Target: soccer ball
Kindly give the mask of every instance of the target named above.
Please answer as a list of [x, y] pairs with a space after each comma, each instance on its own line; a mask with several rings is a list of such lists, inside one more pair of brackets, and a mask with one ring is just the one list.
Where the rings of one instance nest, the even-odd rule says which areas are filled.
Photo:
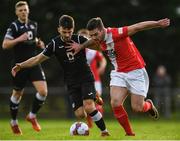
[[79, 135], [88, 136], [89, 134], [89, 129], [87, 124], [83, 122], [76, 122], [72, 124], [70, 128], [70, 135]]

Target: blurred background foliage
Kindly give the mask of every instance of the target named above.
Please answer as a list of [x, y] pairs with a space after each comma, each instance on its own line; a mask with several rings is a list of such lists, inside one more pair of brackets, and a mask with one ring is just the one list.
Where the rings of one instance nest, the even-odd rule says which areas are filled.
[[[167, 17], [171, 19], [171, 23], [170, 27], [163, 29], [156, 29], [144, 31], [131, 37], [140, 51], [147, 65], [147, 70], [150, 75], [150, 83], [158, 65], [163, 64], [172, 78], [173, 82], [172, 86], [175, 88], [180, 88], [180, 22], [180, 0], [106, 0], [30, 0], [28, 1], [30, 8], [30, 19], [37, 21], [39, 26], [39, 36], [45, 43], [49, 42], [51, 38], [55, 37], [58, 33], [57, 32], [58, 20], [61, 15], [66, 14], [73, 16], [76, 24], [75, 33], [81, 28], [84, 28], [88, 20], [93, 17], [101, 17], [103, 20], [106, 27], [120, 27], [125, 25], [129, 25], [146, 20], [156, 20]], [[62, 114], [69, 109], [64, 109], [64, 105], [66, 101], [61, 98], [66, 96], [63, 85], [63, 72], [55, 58], [52, 58], [42, 64], [46, 74], [48, 85], [51, 89], [49, 91], [49, 97], [44, 108], [42, 109], [41, 113], [45, 112], [46, 115], [51, 115], [53, 111], [57, 114], [57, 108]], [[11, 60], [13, 55], [11, 50], [3, 50], [0, 47], [0, 88], [9, 86], [8, 91], [1, 89], [0, 93], [7, 93], [10, 95], [11, 91], [11, 76], [10, 72], [11, 68]], [[12, 21], [16, 19], [14, 12], [14, 6], [17, 0], [1, 0], [0, 9], [0, 40], [1, 44], [7, 29]], [[105, 95], [103, 97], [108, 97], [106, 100], [109, 102], [109, 91], [108, 85], [109, 83], [109, 73], [111, 69], [110, 63], [108, 63], [106, 74], [102, 77]], [[8, 107], [7, 103], [9, 96], [5, 95], [0, 95], [2, 100], [1, 104], [2, 106], [1, 111], [8, 114]], [[176, 89], [175, 92], [174, 101], [180, 101], [180, 92]], [[30, 95], [25, 96], [24, 110], [26, 110], [29, 101]], [[173, 109], [177, 110], [180, 105], [180, 102], [175, 103]], [[61, 92], [61, 96], [53, 95]], [[30, 90], [26, 93], [36, 93]], [[51, 91], [53, 87], [55, 87], [55, 91]], [[111, 108], [107, 106], [109, 113]], [[51, 114], [47, 114], [47, 111], [51, 111]], [[153, 86], [152, 82], [150, 86]], [[128, 102], [127, 105], [131, 105]]]
[[[160, 63], [166, 66], [169, 73], [173, 79], [173, 86], [178, 87], [180, 84], [180, 54], [180, 39], [179, 41], [180, 33], [180, 4], [179, 0], [112, 0], [114, 1], [106, 0], [56, 0], [51, 1], [49, 0], [29, 0], [28, 2], [30, 6], [30, 19], [38, 21], [39, 29], [39, 35], [44, 42], [47, 43], [49, 42], [51, 38], [57, 35], [57, 31], [58, 21], [59, 17], [64, 14], [68, 14], [74, 17], [76, 25], [75, 32], [81, 28], [85, 27], [88, 20], [93, 17], [100, 17], [103, 19], [105, 26], [117, 27], [121, 26], [134, 24], [134, 23], [147, 20], [156, 20], [167, 17], [171, 19], [171, 26], [165, 29], [157, 29], [146, 31], [139, 33], [132, 37], [133, 40], [142, 54], [147, 64], [147, 69], [149, 73], [150, 77], [154, 74], [156, 68]], [[14, 6], [17, 0], [1, 0], [0, 10], [1, 8], [0, 17], [1, 17], [0, 24], [1, 33], [0, 39], [1, 43], [8, 27], [11, 22], [16, 19], [14, 12]], [[12, 85], [10, 83], [11, 78], [10, 73], [10, 61], [12, 58], [12, 52], [8, 50], [3, 51], [1, 47], [0, 52], [0, 86]], [[57, 61], [53, 58], [43, 64], [48, 79], [49, 85], [59, 85], [63, 84], [62, 78], [63, 74], [61, 68], [57, 67]], [[107, 74], [103, 78], [105, 85], [108, 85], [109, 76], [108, 73], [111, 68], [108, 64]]]

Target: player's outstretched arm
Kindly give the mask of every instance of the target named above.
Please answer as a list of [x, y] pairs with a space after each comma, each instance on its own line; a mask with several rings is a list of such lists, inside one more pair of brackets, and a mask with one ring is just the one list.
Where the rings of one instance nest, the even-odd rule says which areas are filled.
[[76, 54], [81, 50], [85, 48], [87, 48], [100, 51], [101, 49], [100, 50], [100, 45], [98, 41], [91, 39], [92, 40], [88, 40], [82, 44], [79, 44], [73, 41], [71, 42], [73, 43], [68, 43], [68, 45], [70, 45], [65, 47], [69, 49], [66, 51], [70, 51], [74, 50], [74, 56]]
[[164, 28], [170, 25], [170, 19], [166, 18], [165, 19], [161, 19], [157, 21], [146, 21], [137, 23], [130, 26], [128, 26], [128, 35], [130, 36], [136, 33], [137, 32], [150, 29], [155, 28]]
[[27, 68], [29, 68], [39, 64], [48, 59], [49, 58], [45, 56], [41, 53], [39, 54], [38, 55], [31, 58], [23, 62], [19, 63], [18, 63], [12, 68], [11, 72], [14, 77], [17, 73], [18, 72], [22, 69]]

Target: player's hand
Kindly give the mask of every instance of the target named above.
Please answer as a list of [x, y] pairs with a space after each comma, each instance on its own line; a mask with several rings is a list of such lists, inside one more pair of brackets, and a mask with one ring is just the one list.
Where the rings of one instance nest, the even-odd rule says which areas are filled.
[[37, 47], [42, 48], [40, 49], [44, 49], [45, 48], [45, 44], [44, 43], [40, 38], [36, 38], [36, 43]]
[[16, 76], [17, 72], [18, 72], [22, 69], [21, 68], [20, 64], [17, 63], [12, 69], [11, 72], [14, 78]]
[[28, 34], [26, 32], [24, 33], [17, 38], [18, 43], [19, 42], [23, 42], [28, 40]]
[[166, 18], [164, 19], [160, 19], [162, 20], [157, 21], [159, 26], [163, 28], [169, 26], [170, 24], [170, 19]]
[[77, 54], [81, 49], [80, 44], [79, 44], [74, 41], [70, 42], [72, 43], [67, 43], [68, 45], [67, 47], [66, 45], [67, 51], [73, 51], [73, 55]]

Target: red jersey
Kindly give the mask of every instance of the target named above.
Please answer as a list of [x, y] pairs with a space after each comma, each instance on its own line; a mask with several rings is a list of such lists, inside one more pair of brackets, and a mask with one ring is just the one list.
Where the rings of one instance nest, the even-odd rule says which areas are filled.
[[89, 64], [94, 77], [95, 81], [100, 81], [100, 76], [99, 75], [97, 63], [103, 59], [103, 57], [101, 53], [97, 51], [93, 50], [87, 48], [86, 51], [86, 56], [88, 64]]
[[101, 42], [102, 50], [106, 52], [114, 67], [116, 71], [121, 72], [128, 72], [137, 69], [143, 68], [145, 65], [145, 63], [142, 57], [137, 49], [135, 45], [128, 35], [128, 31], [127, 27], [123, 27], [121, 28], [106, 28], [105, 38], [104, 41]]

